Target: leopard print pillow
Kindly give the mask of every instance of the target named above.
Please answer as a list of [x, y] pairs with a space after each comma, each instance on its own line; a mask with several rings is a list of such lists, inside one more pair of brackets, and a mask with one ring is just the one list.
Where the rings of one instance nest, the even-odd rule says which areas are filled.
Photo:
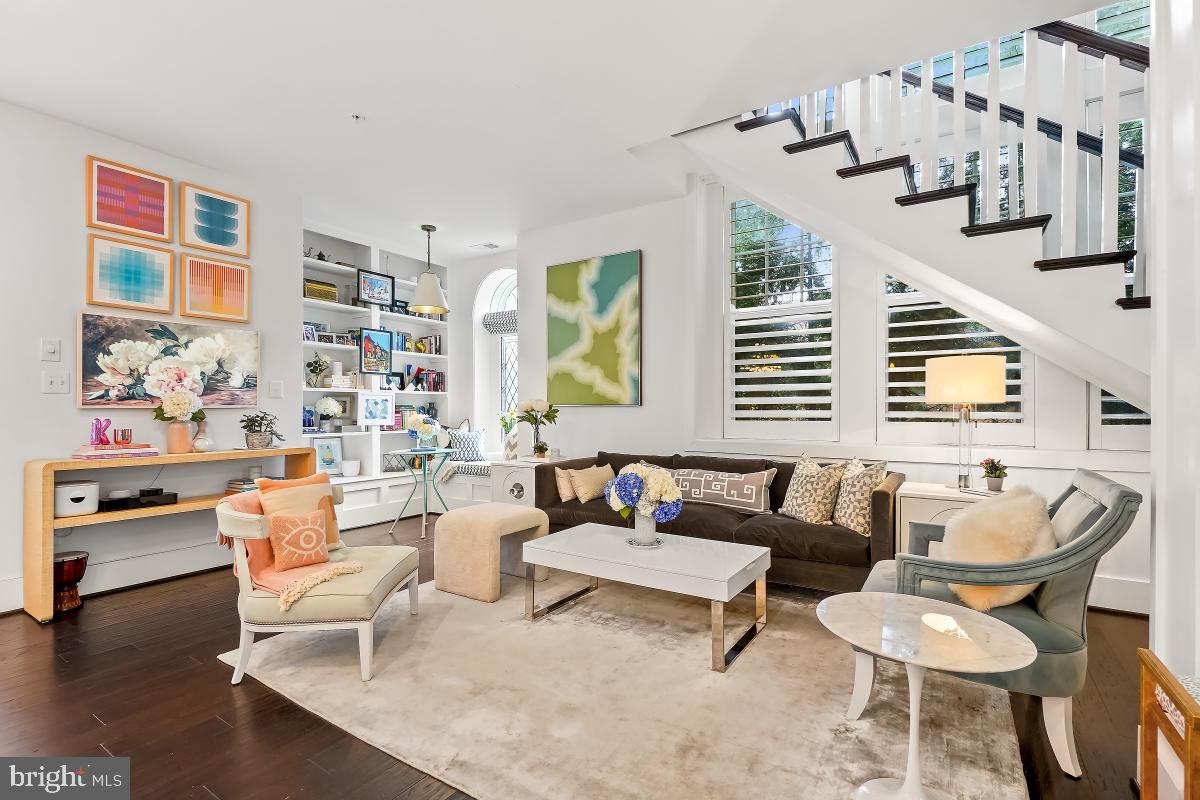
[[843, 475], [833, 515], [833, 522], [850, 529], [864, 536], [871, 537], [871, 494], [887, 476], [887, 462], [879, 462], [868, 467], [856, 458], [847, 464]]
[[798, 462], [780, 510], [781, 514], [798, 520], [815, 524], [830, 525], [845, 465], [839, 464], [823, 467], [810, 457], [804, 455]]

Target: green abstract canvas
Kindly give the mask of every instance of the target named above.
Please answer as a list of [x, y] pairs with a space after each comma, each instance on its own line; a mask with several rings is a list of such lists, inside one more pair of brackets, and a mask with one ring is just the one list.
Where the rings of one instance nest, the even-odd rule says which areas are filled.
[[558, 405], [641, 405], [640, 270], [641, 250], [622, 253], [547, 267], [547, 400]]

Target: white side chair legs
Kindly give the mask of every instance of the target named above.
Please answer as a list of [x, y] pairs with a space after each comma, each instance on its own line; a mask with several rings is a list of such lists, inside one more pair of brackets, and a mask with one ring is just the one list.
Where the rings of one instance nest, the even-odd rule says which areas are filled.
[[873, 655], [855, 650], [855, 676], [853, 692], [847, 714], [847, 718], [852, 721], [860, 717], [872, 693], [875, 676], [875, 659]]
[[1046, 732], [1054, 754], [1064, 772], [1072, 777], [1078, 778], [1083, 774], [1078, 756], [1073, 731], [1072, 708], [1072, 697], [1043, 697], [1042, 702], [1043, 718]]
[[361, 680], [365, 682], [370, 681], [372, 677], [372, 668], [374, 643], [373, 620], [358, 624], [359, 651]]
[[242, 627], [240, 637], [238, 659], [232, 679], [231, 683], [235, 685], [240, 683], [243, 678], [248, 663], [255, 638], [255, 632], [245, 627]]

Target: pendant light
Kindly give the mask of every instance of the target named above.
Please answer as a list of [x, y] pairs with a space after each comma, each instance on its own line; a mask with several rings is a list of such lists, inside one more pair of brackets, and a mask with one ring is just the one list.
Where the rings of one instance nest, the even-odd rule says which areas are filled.
[[429, 314], [445, 314], [449, 312], [446, 298], [436, 274], [432, 271], [431, 256], [431, 235], [436, 229], [435, 225], [425, 224], [420, 228], [427, 233], [427, 270], [418, 277], [413, 300], [408, 307], [413, 312]]

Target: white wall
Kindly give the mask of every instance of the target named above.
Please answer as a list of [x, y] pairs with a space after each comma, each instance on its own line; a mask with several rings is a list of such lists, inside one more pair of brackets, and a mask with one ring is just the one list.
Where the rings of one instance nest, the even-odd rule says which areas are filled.
[[[0, 467], [0, 611], [21, 607], [23, 461], [35, 458], [65, 457], [88, 438], [90, 420], [97, 412], [78, 408], [75, 383], [78, 377], [77, 320], [81, 310], [169, 320], [181, 318], [85, 306], [88, 229], [85, 224], [85, 157], [95, 155], [244, 197], [251, 201], [251, 327], [261, 333], [259, 407], [279, 416], [288, 445], [299, 445], [299, 383], [301, 306], [299, 302], [300, 204], [297, 192], [244, 177], [227, 175], [132, 143], [7, 104], [0, 104], [0, 168], [7, 189], [0, 193], [0, 218], [4, 219], [5, 284], [0, 300], [8, 336], [6, 385], [1, 400], [7, 454]], [[228, 553], [214, 545], [215, 517], [210, 511], [61, 531], [56, 549], [83, 549], [92, 553], [82, 590], [95, 591], [197, 570], [227, 562]], [[188, 495], [220, 492], [227, 477], [245, 474], [246, 461], [233, 466], [195, 465], [163, 469], [133, 468], [105, 473], [101, 490], [156, 485]], [[133, 427], [136, 440], [165, 445], [165, 424], [155, 422], [149, 409], [106, 411], [116, 427]], [[237, 420], [250, 409], [209, 409], [209, 433], [220, 449], [245, 444]], [[46, 368], [70, 370], [71, 394], [41, 395], [39, 375]], [[39, 361], [39, 338], [61, 339], [64, 358], [56, 364]], [[269, 398], [268, 387], [273, 380], [283, 380], [283, 397]], [[268, 475], [282, 468], [277, 460], [266, 462]]]
[[[767, 455], [792, 459], [806, 452], [816, 457], [886, 459], [912, 481], [947, 482], [955, 477], [957, 449], [940, 443], [889, 443], [878, 414], [883, 364], [882, 272], [879, 265], [847, 244], [835, 241], [838, 373], [838, 434], [835, 441], [814, 442], [723, 438], [724, 296], [728, 267], [722, 224], [731, 199], [719, 184], [694, 179], [686, 198], [523, 234], [519, 237], [521, 396], [545, 396], [545, 267], [556, 263], [638, 248], [643, 249], [643, 406], [639, 408], [564, 407], [558, 425], [548, 430], [547, 440], [569, 457], [590, 455], [601, 449], [642, 453], [699, 452]], [[981, 445], [975, 460], [989, 454], [1011, 465], [1010, 480], [1028, 484], [1052, 499], [1065, 488], [1075, 467], [1096, 469], [1143, 492], [1148, 502], [1128, 535], [1102, 563], [1092, 600], [1098, 605], [1145, 612], [1150, 600], [1149, 454], [1088, 449], [1088, 385], [1078, 377], [1030, 354], [1028, 362], [1034, 388], [1026, 403], [1033, 447]], [[985, 425], [975, 439], [988, 441]], [[950, 441], [949, 425], [940, 439]]]
[[[687, 200], [678, 199], [522, 234], [518, 239], [519, 311], [520, 339], [519, 380], [521, 398], [546, 397], [546, 268], [551, 265], [636, 249], [642, 249], [641, 282], [642, 334], [642, 403], [640, 407], [563, 407], [557, 424], [542, 432], [550, 447], [561, 449], [565, 456], [583, 455], [601, 450], [647, 453], [674, 452], [689, 445], [693, 437], [693, 406], [684, 365], [691, 357], [690, 335], [692, 320], [688, 302]], [[527, 426], [522, 425], [522, 447], [527, 451], [532, 440]]]

